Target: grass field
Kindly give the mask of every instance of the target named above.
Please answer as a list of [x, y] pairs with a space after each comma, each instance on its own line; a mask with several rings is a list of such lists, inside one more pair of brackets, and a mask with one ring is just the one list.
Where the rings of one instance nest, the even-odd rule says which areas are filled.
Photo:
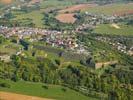
[[0, 52], [2, 53], [6, 53], [10, 55], [15, 54], [18, 50], [19, 52], [19, 48], [21, 48], [21, 46], [16, 44], [11, 43], [8, 41], [4, 42], [6, 43], [0, 44]]
[[68, 0], [67, 2], [67, 0], [64, 2], [65, 1], [53, 0], [42, 0], [41, 4], [41, 8], [53, 7], [60, 8], [65, 7], [63, 6], [68, 6], [73, 5], [71, 4], [73, 3]]
[[43, 16], [42, 11], [38, 10], [40, 11], [33, 11], [29, 13], [21, 13], [21, 12], [17, 14], [14, 12], [13, 13], [15, 17], [16, 15], [16, 17], [12, 19], [14, 20], [19, 20], [17, 21], [22, 20], [28, 18], [32, 19], [32, 20], [36, 27], [42, 27], [40, 28], [44, 27], [42, 19], [43, 19]]
[[91, 8], [90, 8], [83, 10], [84, 11], [82, 12], [87, 11], [91, 13], [103, 14], [108, 15], [112, 15], [122, 13], [127, 13], [127, 11], [133, 11], [133, 3], [127, 4], [120, 3], [116, 4], [112, 4], [103, 6], [98, 6]]
[[94, 28], [94, 32], [102, 34], [116, 35], [132, 36], [133, 36], [133, 27], [132, 26], [128, 26], [123, 24], [118, 24], [118, 27], [114, 27], [110, 24], [103, 24], [98, 26], [97, 26], [95, 30]]
[[22, 81], [18, 82], [14, 82], [7, 80], [1, 80], [0, 78], [0, 82], [5, 82], [11, 85], [11, 87], [9, 88], [1, 88], [0, 86], [0, 91], [12, 92], [15, 93], [27, 95], [34, 96], [42, 97], [47, 98], [59, 100], [73, 100], [71, 99], [76, 100], [97, 100], [97, 99], [89, 97], [87, 97], [77, 92], [67, 88], [66, 89], [65, 93], [62, 89], [63, 88], [65, 87], [54, 85], [48, 85], [48, 89], [46, 89], [42, 87], [45, 84], [37, 83], [26, 82]]

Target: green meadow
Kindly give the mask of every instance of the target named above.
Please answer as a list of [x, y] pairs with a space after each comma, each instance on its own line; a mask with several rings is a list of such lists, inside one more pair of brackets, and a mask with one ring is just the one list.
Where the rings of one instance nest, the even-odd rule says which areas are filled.
[[39, 11], [32, 11], [28, 13], [16, 12], [18, 13], [14, 12], [13, 11], [13, 15], [16, 17], [12, 19], [14, 20], [18, 20], [18, 21], [22, 20], [23, 22], [23, 20], [28, 18], [32, 20], [32, 21], [35, 25], [37, 27], [42, 27], [40, 28], [44, 27], [43, 22], [42, 18], [43, 20], [43, 16], [42, 11], [38, 10]]
[[14, 54], [18, 51], [20, 51], [18, 50], [22, 47], [19, 45], [15, 44], [8, 41], [4, 42], [6, 43], [0, 44], [0, 53], [5, 53], [10, 55]]
[[115, 24], [120, 28], [116, 28], [114, 27], [110, 24], [101, 24], [103, 25], [98, 25], [94, 30], [95, 33], [103, 34], [112, 35], [118, 35], [129, 36], [133, 36], [133, 27], [129, 25], [119, 24]]
[[[50, 85], [39, 83], [26, 82], [22, 81], [17, 82], [13, 82], [9, 80], [4, 80], [0, 79], [0, 82], [3, 83], [8, 83], [10, 86], [10, 88], [6, 88], [0, 87], [0, 91], [12, 92], [15, 93], [27, 95], [42, 97], [47, 98], [58, 100], [73, 100], [71, 99], [76, 100], [97, 100], [97, 99], [85, 96], [75, 91], [65, 87], [57, 85]], [[42, 87], [44, 86], [48, 87], [46, 88]], [[62, 90], [65, 89], [65, 91]]]

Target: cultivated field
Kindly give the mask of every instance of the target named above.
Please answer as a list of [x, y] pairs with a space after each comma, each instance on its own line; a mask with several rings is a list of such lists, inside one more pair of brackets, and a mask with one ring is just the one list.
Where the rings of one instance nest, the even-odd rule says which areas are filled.
[[[56, 16], [56, 19], [60, 21], [60, 22], [67, 23], [74, 23], [76, 20], [76, 18], [74, 18], [74, 12], [77, 11], [83, 10], [93, 7], [97, 6], [94, 4], [79, 4], [77, 5], [70, 6], [58, 11], [59, 14]], [[67, 12], [67, 13], [66, 14], [66, 12]]]
[[80, 5], [75, 5], [71, 6], [59, 11], [59, 13], [63, 13], [68, 12], [70, 13], [76, 11], [88, 9], [96, 6], [96, 4], [78, 4]]
[[10, 4], [13, 0], [0, 0], [0, 2], [6, 4]]
[[0, 92], [0, 100], [51, 100], [53, 99], [49, 99], [37, 97], [24, 95], [14, 93], [4, 92]]
[[56, 16], [56, 19], [60, 21], [60, 22], [67, 23], [74, 23], [76, 20], [76, 18], [74, 18], [74, 14], [72, 13], [68, 14], [60, 14]]
[[91, 13], [103, 14], [108, 15], [120, 15], [129, 14], [133, 14], [133, 3], [131, 3], [125, 4], [122, 3], [118, 4], [113, 4], [102, 6], [97, 6], [92, 8], [86, 9], [82, 12], [87, 11]]

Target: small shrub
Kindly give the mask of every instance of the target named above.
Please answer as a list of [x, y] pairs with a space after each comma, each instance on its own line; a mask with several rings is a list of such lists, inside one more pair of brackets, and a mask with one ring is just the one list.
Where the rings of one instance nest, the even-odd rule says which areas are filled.
[[6, 83], [0, 83], [0, 87], [9, 88], [11, 87], [10, 84]]
[[64, 92], [66, 92], [68, 90], [65, 88], [60, 89]]
[[61, 63], [59, 59], [55, 59], [56, 64], [58, 65], [62, 64]]
[[41, 86], [45, 89], [48, 89], [48, 86], [46, 85]]

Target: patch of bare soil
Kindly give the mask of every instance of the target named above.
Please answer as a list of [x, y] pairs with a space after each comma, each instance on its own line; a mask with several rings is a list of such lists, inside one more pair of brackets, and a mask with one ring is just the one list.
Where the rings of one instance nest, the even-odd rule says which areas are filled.
[[133, 14], [133, 10], [122, 10], [124, 11], [119, 11], [114, 13], [113, 15], [120, 16]]
[[0, 100], [53, 100], [51, 99], [43, 98], [31, 96], [24, 95], [12, 93], [6, 92], [0, 92]]
[[67, 23], [74, 23], [76, 21], [76, 17], [75, 19], [74, 14], [70, 13], [71, 14], [60, 14], [56, 16], [56, 19], [60, 21], [60, 22]]
[[91, 8], [96, 6], [96, 4], [78, 4], [80, 5], [76, 5], [69, 7], [68, 7], [64, 9], [59, 11], [59, 13], [63, 13], [67, 12], [71, 13], [72, 12], [86, 9]]
[[12, 2], [12, 0], [0, 0], [0, 2], [5, 3], [3, 4], [8, 4]]

